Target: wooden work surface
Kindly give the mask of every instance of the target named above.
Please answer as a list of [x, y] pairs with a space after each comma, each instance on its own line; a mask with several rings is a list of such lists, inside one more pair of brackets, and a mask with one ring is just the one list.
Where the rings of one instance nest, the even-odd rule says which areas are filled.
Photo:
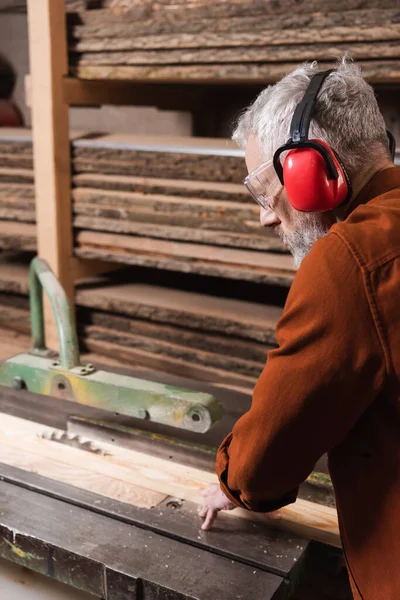
[[[47, 487], [47, 481], [34, 477], [15, 486], [16, 472], [2, 467], [1, 472], [5, 478], [14, 482], [1, 481], [2, 502], [0, 520], [0, 556], [97, 596], [111, 600], [125, 600], [129, 598], [145, 598], [151, 600], [208, 600], [214, 596], [222, 600], [246, 599], [248, 590], [252, 589], [252, 598], [281, 600], [286, 587], [282, 578], [268, 570], [212, 552], [203, 543], [193, 544], [185, 542], [166, 532], [159, 533], [155, 526], [134, 523], [131, 513], [111, 514], [112, 507], [103, 508], [101, 498], [90, 495], [71, 496], [71, 487]], [[39, 488], [48, 490], [39, 494]], [[168, 522], [167, 514], [163, 522]]]

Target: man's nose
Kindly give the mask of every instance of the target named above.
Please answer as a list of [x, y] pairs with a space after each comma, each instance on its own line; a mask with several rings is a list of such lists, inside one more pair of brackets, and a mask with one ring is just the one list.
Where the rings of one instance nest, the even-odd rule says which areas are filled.
[[281, 222], [279, 218], [275, 212], [269, 208], [267, 209], [261, 208], [260, 211], [260, 223], [262, 227], [267, 227], [278, 224]]

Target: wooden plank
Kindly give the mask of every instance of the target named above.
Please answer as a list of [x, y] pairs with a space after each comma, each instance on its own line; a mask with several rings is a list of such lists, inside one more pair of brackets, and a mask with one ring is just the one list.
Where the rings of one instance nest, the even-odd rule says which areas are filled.
[[200, 181], [192, 180], [180, 180], [159, 178], [127, 176], [121, 175], [116, 176], [97, 173], [83, 173], [73, 175], [73, 185], [77, 188], [88, 188], [143, 193], [150, 193], [173, 196], [194, 197], [205, 199], [220, 200], [231, 200], [241, 202], [250, 202], [252, 201], [248, 193], [244, 189], [242, 184]]
[[394, 41], [390, 40], [361, 43], [356, 42], [283, 45], [267, 46], [250, 46], [236, 48], [229, 47], [203, 48], [199, 46], [190, 49], [184, 48], [172, 49], [140, 50], [133, 49], [128, 51], [122, 50], [115, 52], [110, 51], [98, 52], [84, 52], [70, 54], [71, 62], [81, 68], [102, 65], [165, 65], [196, 64], [253, 63], [264, 62], [268, 63], [316, 60], [329, 61], [336, 57], [339, 58], [348, 51], [354, 60], [371, 59], [398, 59], [400, 55], [400, 25], [397, 34], [399, 39]]
[[77, 465], [71, 466], [51, 458], [33, 456], [26, 453], [23, 449], [3, 447], [0, 451], [2, 458], [6, 457], [7, 464], [31, 472], [46, 476], [56, 481], [69, 484], [75, 487], [99, 494], [103, 496], [144, 508], [153, 508], [165, 500], [166, 494], [144, 488], [128, 482], [122, 481], [115, 477], [109, 477], [96, 473]]
[[123, 332], [96, 325], [88, 325], [80, 328], [84, 339], [97, 340], [153, 355], [161, 359], [175, 360], [202, 367], [209, 367], [228, 372], [228, 377], [232, 377], [232, 373], [236, 375], [248, 377], [250, 386], [256, 382], [265, 364], [265, 356], [262, 363], [232, 356], [226, 354], [221, 355], [216, 352], [211, 352], [188, 347], [177, 341], [173, 342], [145, 336], [135, 332]]
[[[46, 476], [45, 467], [47, 461], [40, 462], [42, 458], [53, 461], [55, 456], [57, 463], [65, 464], [71, 467], [83, 468], [104, 477], [110, 477], [160, 493], [192, 501], [201, 505], [199, 490], [216, 481], [216, 476], [211, 473], [131, 450], [122, 449], [102, 442], [102, 447], [106, 452], [106, 456], [99, 456], [74, 448], [68, 447], [40, 437], [45, 432], [52, 434], [55, 430], [40, 424], [10, 416], [3, 413], [0, 420], [0, 461], [13, 467], [13, 455], [23, 447], [24, 453], [31, 457], [31, 463], [26, 465], [26, 470], [34, 470], [36, 461], [41, 465], [41, 474]], [[265, 515], [255, 514], [239, 509], [230, 512], [232, 518], [239, 516], [243, 518], [261, 520], [314, 539], [335, 545], [340, 545], [340, 541], [336, 510], [299, 499], [295, 504], [278, 511], [279, 518], [273, 519]]]
[[[30, 343], [31, 322], [30, 324], [30, 314], [28, 309], [11, 306], [3, 306], [0, 300], [0, 330], [9, 330], [26, 335]], [[25, 351], [30, 347], [28, 342], [25, 347], [20, 352]], [[7, 357], [12, 355], [10, 353]]]
[[19, 250], [34, 251], [36, 248], [36, 229], [35, 225], [26, 223], [19, 223], [11, 221], [0, 221], [0, 248], [7, 250]]
[[130, 207], [135, 211], [139, 210], [157, 214], [161, 212], [187, 216], [194, 215], [208, 217], [236, 218], [246, 220], [258, 221], [259, 215], [259, 206], [254, 202], [235, 203], [230, 201], [205, 199], [193, 197], [187, 198], [176, 197], [163, 194], [148, 194], [89, 188], [75, 188], [72, 193], [75, 207], [89, 205], [109, 208], [121, 206], [128, 212]]
[[118, 132], [110, 134], [100, 134], [84, 139], [75, 140], [73, 144], [76, 154], [87, 154], [98, 157], [105, 153], [108, 156], [116, 156], [131, 151], [155, 153], [157, 158], [165, 158], [158, 153], [181, 154], [188, 158], [186, 155], [212, 155], [220, 157], [233, 157], [244, 158], [244, 151], [238, 148], [235, 142], [229, 139], [204, 137], [149, 135], [144, 135]]
[[[121, 236], [115, 234], [97, 233], [86, 231], [79, 231], [77, 235], [77, 244], [75, 248], [75, 255], [81, 258], [101, 260], [177, 272], [192, 273], [216, 277], [222, 277], [234, 280], [248, 281], [288, 287], [292, 284], [294, 273], [290, 268], [277, 268], [269, 266], [247, 265], [243, 263], [228, 263], [223, 256], [230, 252], [251, 252], [251, 251], [231, 249], [221, 249], [221, 255], [212, 259], [190, 255], [190, 247], [196, 244], [180, 242], [169, 242], [162, 240], [152, 240], [148, 238]], [[253, 257], [263, 262], [267, 256]], [[204, 246], [199, 251], [214, 247]], [[170, 250], [179, 252], [170, 254]], [[172, 244], [169, 250], [167, 244]], [[122, 237], [127, 240], [117, 239]]]
[[11, 331], [6, 329], [0, 328], [0, 361], [5, 360], [11, 357], [26, 351], [30, 346], [31, 342], [31, 338], [27, 335], [19, 332]]
[[[261, 344], [257, 356], [269, 345], [276, 345], [275, 332], [276, 324], [282, 314], [282, 308], [278, 306], [270, 306], [266, 304], [234, 299], [140, 283], [117, 283], [111, 278], [102, 277], [81, 284], [77, 289], [77, 304], [82, 307], [91, 311], [102, 311], [104, 323], [109, 323], [112, 328], [127, 330], [136, 328], [135, 321], [130, 325], [126, 321], [118, 326], [118, 321], [111, 315], [122, 315], [126, 318], [140, 322], [143, 328], [145, 321], [151, 327], [151, 323], [172, 327], [182, 331], [182, 337], [186, 329], [188, 335], [204, 337], [204, 331], [211, 336], [215, 334], [233, 338], [240, 344], [240, 340], [252, 340]], [[18, 254], [6, 255], [6, 262], [0, 260], [0, 290], [10, 294], [27, 295], [29, 289], [28, 264], [22, 264]], [[245, 345], [243, 355], [250, 351]], [[165, 334], [167, 339], [171, 332], [167, 330]]]
[[[246, 361], [253, 361], [264, 367], [266, 359], [266, 353], [276, 344], [263, 344], [226, 335], [224, 330], [218, 333], [199, 331], [179, 326], [167, 325], [160, 323], [155, 323], [114, 314], [80, 307], [78, 311], [78, 322], [80, 326], [91, 325], [105, 328], [111, 331], [140, 336], [170, 343], [192, 349], [196, 349], [229, 357], [240, 358]], [[1, 308], [1, 320], [10, 321], [20, 318], [21, 309], [14, 309], [19, 311], [15, 317], [7, 311], [14, 310], [9, 306]]]
[[89, 231], [80, 231], [77, 236], [78, 248], [88, 246], [101, 249], [111, 248], [128, 252], [141, 252], [160, 256], [181, 258], [185, 260], [217, 262], [222, 264], [242, 266], [251, 269], [259, 269], [271, 273], [276, 272], [290, 280], [294, 277], [296, 269], [290, 256], [285, 254], [257, 252], [224, 248], [219, 249], [216, 257], [215, 248], [201, 244], [179, 243], [151, 239], [144, 237], [140, 239], [128, 236], [96, 233]]
[[[70, 187], [70, 153], [68, 107], [63, 98], [61, 80], [68, 72], [65, 19], [65, 6], [63, 0], [28, 0], [29, 51], [30, 61], [32, 106], [33, 145], [35, 172], [35, 184], [37, 219], [38, 254], [47, 261], [64, 288], [71, 302], [73, 302], [74, 291], [69, 262], [72, 252], [72, 233]], [[48, 345], [52, 347], [56, 344], [57, 336], [56, 328], [50, 305], [46, 301], [45, 310], [45, 325]]]
[[[223, 182], [241, 184], [247, 173], [243, 161], [218, 161], [213, 156], [198, 158], [198, 165], [193, 157], [192, 160], [180, 159], [176, 156], [165, 166], [167, 172], [163, 171], [164, 164], [157, 164], [157, 157], [146, 152], [145, 161], [139, 162], [133, 156], [124, 160], [112, 160], [107, 157], [102, 159], [77, 156], [73, 161], [74, 173], [100, 173], [108, 175], [129, 175], [155, 178], [158, 174], [162, 173], [170, 178], [183, 179], [187, 180], [192, 178], [198, 180], [204, 178], [205, 182]], [[225, 168], [221, 165], [225, 162]]]
[[275, 333], [276, 323], [283, 313], [281, 308], [260, 303], [217, 297], [158, 286], [135, 283], [112, 284], [109, 280], [106, 286], [100, 281], [92, 286], [77, 288], [77, 302], [80, 306], [128, 316], [145, 321], [176, 326], [190, 330], [219, 333], [223, 332], [226, 336], [256, 341], [262, 344], [276, 344]]
[[225, 370], [199, 365], [189, 362], [157, 354], [123, 346], [119, 344], [95, 339], [91, 337], [86, 337], [83, 344], [86, 351], [93, 352], [99, 355], [116, 358], [126, 366], [134, 364], [160, 372], [177, 375], [177, 376], [210, 383], [214, 385], [222, 385], [224, 388], [236, 390], [246, 394], [251, 395], [256, 382], [256, 378], [229, 372]]
[[29, 268], [26, 259], [24, 263], [21, 254], [13, 252], [15, 253], [3, 253], [0, 258], [0, 290], [4, 292], [27, 295], [29, 290]]
[[[78, 333], [81, 340], [103, 341], [173, 358], [233, 372], [242, 373], [251, 377], [258, 377], [265, 363], [268, 351], [272, 346], [225, 336], [222, 330], [221, 335], [187, 330], [181, 327], [175, 327], [152, 323], [97, 311], [79, 309], [78, 314]], [[31, 328], [29, 306], [18, 305], [16, 298], [8, 293], [6, 305], [4, 296], [0, 293], [0, 327], [29, 335]]]
[[5, 183], [6, 182], [14, 183], [33, 184], [34, 180], [34, 175], [32, 170], [28, 169], [4, 169], [0, 168], [0, 181]]
[[161, 173], [168, 178], [205, 180], [211, 182], [223, 182], [241, 184], [247, 173], [243, 159], [227, 157], [217, 157], [210, 155], [188, 155], [170, 154], [159, 152], [124, 152], [124, 160], [113, 160], [111, 152], [106, 149], [96, 153], [97, 155], [90, 156], [88, 152], [86, 155], [79, 154], [74, 157], [73, 166], [75, 172], [82, 172], [155, 177]]
[[0, 206], [0, 220], [5, 221], [19, 222], [28, 223], [36, 223], [36, 215], [35, 210], [33, 205], [30, 211], [25, 208], [18, 208], [7, 206]]
[[2, 166], [2, 168], [7, 168], [11, 169], [15, 168], [20, 169], [24, 169], [33, 170], [33, 160], [32, 156], [21, 155], [14, 153], [10, 154], [6, 154], [0, 153], [0, 163]]
[[[87, 24], [99, 24], [106, 18], [112, 23], [117, 23], [124, 19], [127, 21], [166, 20], [188, 21], [192, 20], [225, 18], [266, 15], [270, 18], [276, 15], [293, 14], [297, 16], [318, 12], [345, 12], [349, 10], [382, 9], [397, 8], [396, 0], [340, 0], [336, 2], [332, 0], [289, 0], [279, 3], [270, 0], [266, 0], [261, 3], [257, 0], [218, 0], [214, 2], [207, 0], [200, 2], [185, 2], [185, 10], [182, 10], [182, 2], [137, 2], [124, 5], [122, 10], [95, 10], [85, 11], [80, 14], [81, 20]], [[102, 7], [110, 6], [109, 2]]]
[[[316, 42], [320, 29], [324, 29], [323, 44], [365, 42], [379, 42], [395, 40], [400, 37], [400, 28], [398, 24], [385, 24], [379, 27], [376, 22], [360, 27], [358, 13], [349, 13], [353, 19], [353, 23], [329, 28], [321, 22], [313, 22], [313, 14], [308, 17], [309, 26], [303, 29], [287, 27], [287, 17], [284, 23], [275, 24], [273, 19], [271, 23], [260, 23], [260, 19], [243, 19], [240, 23], [243, 28], [239, 31], [216, 32], [207, 30], [194, 33], [178, 31], [174, 33], [144, 36], [137, 25], [139, 36], [132, 29], [136, 27], [122, 24], [118, 27], [104, 26], [101, 37], [97, 37], [99, 29], [86, 32], [84, 28], [77, 28], [75, 35], [78, 41], [70, 44], [70, 52], [76, 53], [110, 52], [136, 50], [163, 50], [197, 48], [234, 48], [261, 47], [273, 51], [273, 46], [284, 47], [291, 44], [295, 53], [296, 46], [302, 44], [309, 44], [312, 48], [322, 46]], [[230, 20], [225, 26], [232, 25], [232, 29], [236, 29], [237, 23]], [[176, 22], [172, 22], [171, 26], [176, 26]], [[190, 22], [186, 28], [191, 29]], [[357, 20], [357, 27], [353, 24]], [[206, 23], [212, 27], [211, 23]]]
[[127, 18], [112, 19], [109, 13], [103, 12], [82, 14], [83, 24], [71, 24], [69, 31], [70, 45], [91, 42], [98, 44], [97, 49], [105, 49], [101, 41], [113, 40], [107, 49], [121, 49], [118, 40], [125, 44], [131, 38], [137, 38], [139, 46], [133, 41], [133, 47], [149, 48], [192, 47], [198, 38], [197, 47], [228, 45], [233, 47], [241, 44], [252, 45], [250, 40], [255, 40], [254, 45], [281, 44], [283, 38], [286, 44], [295, 43], [315, 43], [320, 37], [315, 35], [323, 30], [325, 42], [334, 41], [340, 36], [344, 41], [350, 39], [361, 41], [375, 37], [376, 30], [381, 36], [376, 39], [388, 39], [384, 31], [389, 31], [392, 39], [397, 38], [397, 8], [393, 7], [388, 9], [349, 10], [336, 12], [310, 12], [300, 15], [288, 11], [284, 14], [272, 14], [266, 20], [250, 13], [244, 16], [233, 18], [215, 18], [193, 19], [188, 18], [186, 13], [182, 13], [183, 19], [154, 19], [137, 21]]
[[34, 206], [35, 200], [35, 193], [34, 186], [30, 184], [20, 184], [3, 182], [0, 174], [0, 198], [2, 202], [21, 207], [24, 206]]
[[[218, 259], [219, 246], [250, 250], [283, 252], [283, 248], [279, 240], [272, 237], [260, 235], [255, 227], [261, 227], [255, 221], [253, 228], [249, 227], [247, 233], [234, 233], [236, 222], [229, 228], [230, 222], [223, 223], [228, 231], [221, 231], [217, 229], [219, 223], [192, 222], [185, 225], [169, 225], [168, 218], [150, 214], [135, 214], [133, 220], [123, 218], [123, 209], [117, 219], [102, 218], [94, 216], [83, 216], [78, 214], [74, 217], [73, 224], [77, 230], [89, 230], [141, 236], [157, 239], [183, 241], [208, 244], [217, 246], [215, 258]], [[15, 217], [19, 221], [34, 222], [34, 215], [30, 218], [29, 212], [13, 210], [9, 216], [10, 220]], [[8, 209], [2, 210], [0, 206], [0, 219], [4, 213], [8, 215]], [[93, 208], [93, 213], [100, 212], [97, 208]], [[159, 224], [160, 220], [166, 223]], [[79, 213], [79, 208], [74, 212]], [[234, 232], [229, 234], [229, 229]], [[183, 224], [185, 219], [181, 218]]]
[[[176, 82], [187, 81], [202, 83], [209, 82], [250, 84], [251, 83], [274, 83], [293, 70], [299, 63], [291, 63], [235, 64], [190, 65], [142, 66], [77, 66], [70, 69], [73, 75], [82, 79], [101, 79], [106, 80], [113, 79], [128, 80], [135, 79], [139, 80]], [[400, 62], [380, 60], [362, 60], [358, 62], [362, 68], [365, 79], [371, 83], [400, 83]], [[321, 71], [334, 67], [334, 61], [328, 62], [323, 61], [319, 63]]]

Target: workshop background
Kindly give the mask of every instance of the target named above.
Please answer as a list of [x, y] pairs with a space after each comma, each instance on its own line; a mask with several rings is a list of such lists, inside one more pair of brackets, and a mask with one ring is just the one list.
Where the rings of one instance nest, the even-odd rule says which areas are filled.
[[[246, 174], [243, 154], [229, 138], [235, 118], [267, 84], [275, 82], [301, 61], [317, 59], [323, 68], [346, 51], [363, 66], [365, 75], [374, 87], [387, 124], [400, 146], [400, 8], [397, 0], [312, 0], [304, 1], [210, 0], [66, 0], [66, 17], [50, 12], [50, 26], [41, 24], [42, 9], [28, 13], [24, 0], [0, 0], [0, 360], [27, 350], [30, 346], [29, 262], [37, 252], [49, 262], [74, 304], [82, 359], [111, 368], [140, 369], [150, 379], [164, 375], [202, 382], [243, 398], [235, 416], [248, 409], [252, 389], [270, 351], [276, 344], [274, 331], [295, 273], [291, 258], [274, 234], [259, 227], [258, 209], [241, 184]], [[298, 600], [343, 600], [351, 598], [341, 551], [317, 542], [310, 542], [301, 576], [289, 597]], [[71, 597], [84, 599], [87, 589], [35, 592], [53, 583], [25, 571], [14, 565], [7, 576], [7, 562], [0, 564], [1, 598]], [[301, 497], [334, 508], [331, 484], [323, 461], [315, 478], [306, 483]], [[55, 325], [45, 316], [51, 346], [57, 349]], [[190, 598], [178, 589], [167, 598]], [[291, 568], [277, 569], [288, 582]], [[30, 593], [24, 579], [35, 582]], [[247, 600], [262, 598], [253, 591]]]

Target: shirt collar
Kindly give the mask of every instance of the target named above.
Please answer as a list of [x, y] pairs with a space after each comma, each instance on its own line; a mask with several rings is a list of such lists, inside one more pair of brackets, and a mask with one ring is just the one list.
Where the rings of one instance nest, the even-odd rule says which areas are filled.
[[393, 166], [377, 172], [373, 176], [362, 189], [354, 200], [354, 204], [358, 205], [367, 203], [373, 199], [386, 193], [396, 188], [400, 188], [400, 167]]

